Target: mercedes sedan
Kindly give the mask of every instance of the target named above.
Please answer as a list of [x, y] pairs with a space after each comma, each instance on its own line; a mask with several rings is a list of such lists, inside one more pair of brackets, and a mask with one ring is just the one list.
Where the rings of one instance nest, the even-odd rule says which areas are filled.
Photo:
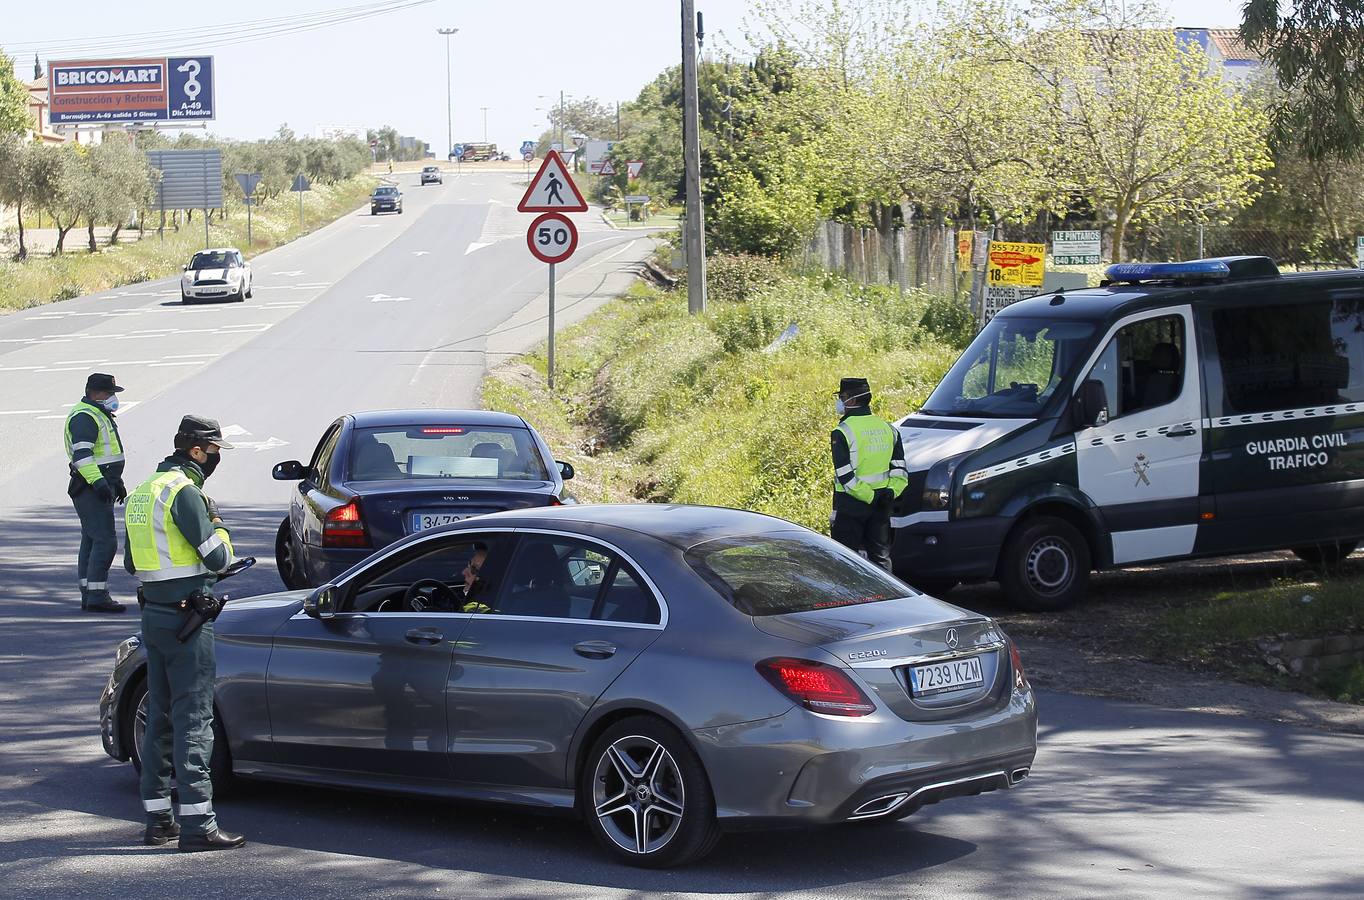
[[[215, 791], [235, 776], [511, 804], [578, 815], [609, 854], [636, 866], [676, 866], [703, 857], [725, 830], [899, 819], [929, 803], [1011, 787], [1028, 775], [1036, 750], [1036, 703], [1013, 643], [993, 621], [921, 594], [827, 538], [782, 520], [734, 510], [640, 504], [554, 507], [494, 514], [411, 535], [321, 588], [228, 603], [217, 623]], [[105, 750], [136, 765], [145, 711], [145, 660], [138, 636], [121, 643], [99, 710]]]
[[575, 475], [571, 464], [556, 462], [542, 437], [522, 417], [494, 411], [421, 409], [363, 412], [340, 417], [323, 433], [309, 463], [288, 460], [273, 467], [276, 480], [297, 481], [288, 513], [276, 535], [276, 562], [286, 589], [313, 587], [330, 581], [374, 552], [409, 534], [489, 512], [572, 502], [564, 483]]

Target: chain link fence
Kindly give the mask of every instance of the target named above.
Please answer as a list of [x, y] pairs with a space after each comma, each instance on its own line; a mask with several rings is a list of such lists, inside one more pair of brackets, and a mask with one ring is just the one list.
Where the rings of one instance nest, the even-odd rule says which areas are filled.
[[[957, 270], [956, 239], [958, 231], [977, 227], [952, 223], [900, 225], [887, 231], [824, 220], [803, 252], [804, 265], [842, 273], [860, 283], [898, 286], [901, 291], [919, 289], [938, 294], [956, 294], [966, 287]], [[1215, 225], [1174, 221], [1129, 227], [1124, 237], [1123, 261], [1152, 262], [1239, 255], [1261, 255], [1273, 258], [1283, 269], [1307, 270], [1354, 267], [1354, 236], [1324, 236], [1314, 231], [1265, 226]], [[997, 227], [992, 239], [1049, 244], [1052, 230], [1097, 230], [1101, 233], [1104, 259], [1112, 259], [1113, 225], [1107, 222], [1056, 220], [1023, 225], [1007, 224]]]

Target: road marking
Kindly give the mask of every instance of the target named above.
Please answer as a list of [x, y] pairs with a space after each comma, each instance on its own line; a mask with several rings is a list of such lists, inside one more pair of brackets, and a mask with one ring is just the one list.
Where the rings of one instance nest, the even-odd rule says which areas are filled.
[[383, 293], [377, 293], [367, 297], [372, 303], [389, 302], [404, 302], [413, 298], [402, 296], [390, 296]]
[[305, 273], [301, 270], [290, 270], [286, 271], [279, 271], [273, 272], [270, 274], [278, 276], [295, 277]]
[[281, 440], [273, 435], [264, 441], [248, 441], [234, 440], [233, 443], [235, 447], [246, 449], [250, 448], [257, 452], [274, 449], [280, 447], [287, 446], [289, 442]]
[[464, 255], [468, 255], [471, 253], [488, 246], [490, 246], [495, 242], [474, 242], [467, 247]]
[[14, 410], [0, 411], [0, 415], [30, 415], [34, 414], [47, 413], [48, 409], [30, 409], [26, 410]]
[[413, 256], [419, 256], [429, 255], [430, 251], [419, 250], [417, 251], [412, 251]]

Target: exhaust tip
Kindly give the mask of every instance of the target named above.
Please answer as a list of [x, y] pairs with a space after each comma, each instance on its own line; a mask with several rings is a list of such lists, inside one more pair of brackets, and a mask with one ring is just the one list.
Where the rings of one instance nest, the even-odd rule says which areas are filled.
[[887, 814], [896, 808], [909, 797], [909, 793], [897, 793], [876, 798], [865, 803], [856, 808], [849, 818], [852, 819], [873, 817]]
[[1028, 777], [1030, 770], [1028, 767], [1020, 767], [1010, 772], [1008, 777], [1010, 786], [1016, 785]]

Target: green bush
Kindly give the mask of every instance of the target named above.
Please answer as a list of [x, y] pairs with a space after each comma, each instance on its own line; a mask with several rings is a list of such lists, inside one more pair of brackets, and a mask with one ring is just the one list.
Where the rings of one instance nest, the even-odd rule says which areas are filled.
[[964, 301], [947, 295], [936, 295], [930, 299], [920, 322], [923, 328], [947, 344], [963, 350], [975, 335], [975, 321], [968, 304]]
[[708, 240], [717, 250], [777, 257], [791, 256], [810, 237], [816, 225], [818, 213], [814, 194], [802, 184], [777, 181], [764, 186], [749, 171], [728, 172], [721, 177], [719, 196], [708, 217]]
[[719, 253], [706, 260], [706, 278], [708, 299], [719, 302], [736, 302], [748, 300], [759, 292], [780, 282], [785, 274], [780, 263], [772, 258], [750, 254], [735, 254]]

